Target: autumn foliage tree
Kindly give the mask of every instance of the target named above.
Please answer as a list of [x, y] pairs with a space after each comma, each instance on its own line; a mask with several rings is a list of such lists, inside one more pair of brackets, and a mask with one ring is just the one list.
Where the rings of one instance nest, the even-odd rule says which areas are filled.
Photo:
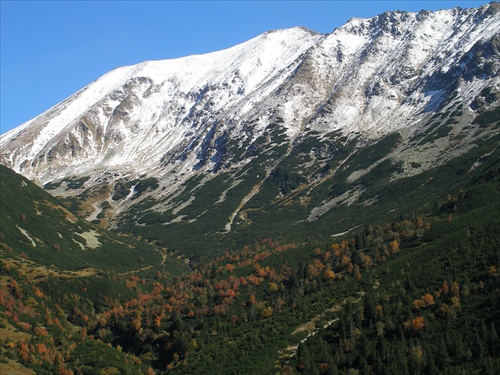
[[412, 328], [413, 332], [417, 333], [421, 333], [424, 328], [425, 324], [425, 319], [421, 316], [419, 316], [412, 320]]

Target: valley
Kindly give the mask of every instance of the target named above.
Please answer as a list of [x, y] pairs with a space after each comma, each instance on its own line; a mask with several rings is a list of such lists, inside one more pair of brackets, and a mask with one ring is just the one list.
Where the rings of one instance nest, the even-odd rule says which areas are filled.
[[281, 374], [286, 375], [317, 374], [495, 374], [500, 372], [500, 131], [500, 5], [494, 2], [478, 8], [413, 12], [388, 12], [369, 19], [355, 18], [326, 35], [300, 27], [271, 31], [227, 50], [169, 60], [149, 61], [111, 71], [27, 123], [2, 135], [0, 142], [0, 372], [26, 374]]

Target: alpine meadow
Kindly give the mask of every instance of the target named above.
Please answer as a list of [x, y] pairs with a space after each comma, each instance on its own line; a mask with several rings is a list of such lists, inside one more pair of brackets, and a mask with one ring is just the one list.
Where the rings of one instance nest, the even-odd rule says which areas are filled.
[[500, 3], [495, 2], [476, 8], [412, 12], [390, 11], [371, 18], [354, 18], [327, 35], [301, 27], [270, 31], [226, 50], [168, 60], [149, 61], [112, 70], [45, 112], [0, 137], [0, 373], [5, 374], [402, 374], [499, 374], [500, 365]]

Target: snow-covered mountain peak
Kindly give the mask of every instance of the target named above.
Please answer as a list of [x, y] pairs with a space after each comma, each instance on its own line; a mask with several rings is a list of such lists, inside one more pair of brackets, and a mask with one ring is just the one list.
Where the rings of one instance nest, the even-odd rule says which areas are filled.
[[[227, 148], [229, 142], [246, 148], [265, 134], [269, 124], [280, 123], [290, 146], [308, 128], [324, 134], [337, 130], [350, 137], [376, 138], [399, 129], [411, 127], [421, 122], [428, 112], [442, 107], [455, 91], [465, 93], [461, 99], [465, 103], [474, 99], [483, 87], [498, 84], [495, 74], [480, 74], [482, 61], [472, 59], [470, 52], [500, 33], [500, 19], [497, 3], [474, 9], [454, 9], [435, 12], [388, 12], [369, 19], [355, 18], [326, 36], [301, 27], [270, 31], [230, 48], [210, 53], [167, 60], [149, 61], [113, 70], [36, 118], [4, 135], [0, 141], [1, 161], [15, 170], [45, 182], [71, 174], [84, 175], [112, 169], [121, 173], [166, 175], [175, 170], [185, 173], [202, 169], [212, 171], [233, 165], [244, 165], [249, 159], [236, 160]], [[489, 66], [489, 72], [496, 70], [493, 57]], [[458, 79], [466, 72], [472, 77], [468, 80]]]
[[[134, 76], [142, 76], [150, 78], [156, 83], [164, 82], [170, 79], [176, 79], [183, 85], [180, 89], [187, 89], [202, 81], [206, 82], [223, 79], [225, 75], [232, 74], [237, 71], [240, 76], [248, 78], [253, 84], [248, 85], [250, 90], [268, 74], [272, 73], [293, 61], [303, 49], [312, 45], [321, 37], [302, 28], [297, 28], [278, 30], [265, 33], [231, 48], [202, 55], [193, 55], [176, 59], [156, 61], [150, 61], [139, 64], [134, 71]], [[250, 76], [257, 76], [252, 80]]]
[[[109, 123], [108, 117], [119, 104], [131, 104], [131, 101], [142, 100], [142, 110], [137, 106], [133, 117], [140, 128], [145, 129], [140, 123], [153, 121], [168, 122], [168, 117], [177, 116], [172, 126], [189, 114], [207, 92], [212, 92], [213, 110], [219, 110], [231, 102], [251, 93], [298, 58], [298, 56], [317, 42], [322, 36], [298, 27], [266, 33], [228, 49], [201, 55], [194, 55], [170, 60], [148, 61], [135, 65], [116, 69], [104, 75], [55, 107], [2, 137], [1, 147], [18, 145], [25, 150], [23, 159], [27, 160], [45, 151], [51, 144], [59, 142], [56, 138], [77, 125], [86, 114], [97, 115], [98, 125], [105, 136]], [[166, 115], [162, 110], [177, 100], [179, 107], [166, 118], [159, 118]], [[124, 143], [123, 131], [116, 130], [121, 134], [117, 139]], [[145, 120], [144, 109], [149, 115]], [[29, 155], [25, 155], [29, 143]], [[125, 96], [130, 100], [125, 103]]]

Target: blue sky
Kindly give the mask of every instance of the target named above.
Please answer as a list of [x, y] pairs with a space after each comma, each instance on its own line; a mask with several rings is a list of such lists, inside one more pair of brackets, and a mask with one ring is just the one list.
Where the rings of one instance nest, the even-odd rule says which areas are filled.
[[321, 33], [328, 33], [341, 26], [351, 17], [371, 17], [389, 10], [418, 11], [422, 9], [435, 10], [459, 6], [463, 8], [476, 7], [490, 2], [461, 0], [449, 1], [379, 1], [375, 0], [323, 1], [70, 1], [13, 1], [1, 0], [0, 25], [1, 66], [0, 135], [45, 111], [109, 71], [120, 66], [135, 64], [143, 61], [173, 58], [225, 49], [250, 39], [268, 30], [302, 26]]

